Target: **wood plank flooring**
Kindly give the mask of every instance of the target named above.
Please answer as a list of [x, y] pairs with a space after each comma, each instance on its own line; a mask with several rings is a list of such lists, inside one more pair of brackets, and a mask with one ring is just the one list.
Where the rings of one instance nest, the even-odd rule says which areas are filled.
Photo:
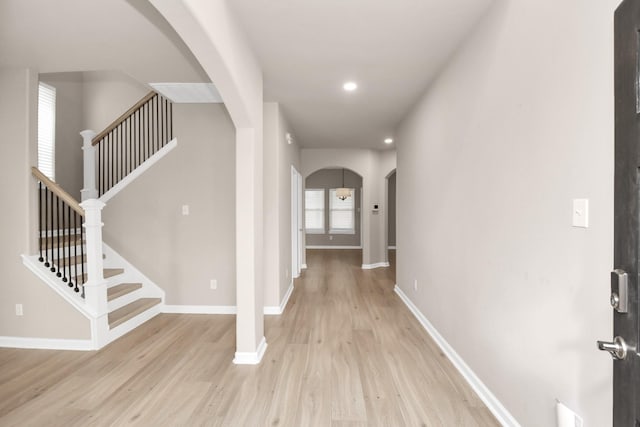
[[307, 269], [299, 279], [283, 316], [267, 316], [265, 328], [268, 350], [259, 366], [237, 366], [232, 364], [235, 348], [235, 317], [223, 315], [160, 315], [98, 352], [86, 352], [0, 349], [0, 426], [391, 426], [498, 426], [497, 422], [394, 293], [394, 267], [382, 269], [362, 271], [360, 250], [308, 250]]

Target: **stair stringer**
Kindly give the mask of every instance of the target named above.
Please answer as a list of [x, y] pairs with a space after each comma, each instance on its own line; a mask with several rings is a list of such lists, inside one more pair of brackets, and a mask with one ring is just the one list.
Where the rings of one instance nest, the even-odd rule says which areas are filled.
[[161, 308], [164, 304], [165, 298], [165, 291], [139, 270], [121, 255], [103, 241], [103, 252], [105, 256], [103, 263], [105, 268], [124, 268], [124, 273], [114, 277], [109, 282], [108, 287], [114, 286], [120, 283], [142, 283], [142, 288], [108, 303], [110, 312], [136, 299], [143, 298], [161, 298], [161, 303], [110, 330], [107, 328], [107, 342], [111, 342], [139, 326], [143, 323], [161, 313]]

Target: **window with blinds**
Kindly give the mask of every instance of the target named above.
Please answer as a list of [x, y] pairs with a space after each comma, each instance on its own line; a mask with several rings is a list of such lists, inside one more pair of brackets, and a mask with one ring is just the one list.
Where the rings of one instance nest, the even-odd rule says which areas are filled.
[[330, 203], [330, 214], [329, 218], [331, 234], [355, 234], [355, 204], [354, 200], [355, 196], [355, 189], [350, 189], [352, 196], [347, 198], [344, 200], [340, 200], [336, 195], [336, 189], [330, 189], [329, 197]]
[[51, 180], [55, 181], [55, 121], [56, 89], [43, 83], [39, 83], [38, 102], [38, 169]]
[[324, 209], [325, 189], [305, 189], [305, 228], [307, 233], [314, 234], [325, 234], [324, 221]]

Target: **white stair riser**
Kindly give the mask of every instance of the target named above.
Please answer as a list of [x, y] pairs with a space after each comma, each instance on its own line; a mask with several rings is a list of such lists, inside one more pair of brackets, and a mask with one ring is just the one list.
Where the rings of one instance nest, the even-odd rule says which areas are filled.
[[141, 298], [145, 297], [144, 292], [144, 287], [136, 290], [119, 297], [108, 302], [108, 312], [112, 312], [120, 308]]

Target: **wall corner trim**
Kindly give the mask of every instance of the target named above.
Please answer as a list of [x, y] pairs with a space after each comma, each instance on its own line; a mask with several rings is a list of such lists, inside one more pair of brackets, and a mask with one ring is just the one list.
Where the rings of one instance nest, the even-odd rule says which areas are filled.
[[201, 305], [169, 305], [165, 304], [161, 310], [162, 313], [183, 314], [237, 314], [237, 310], [236, 306], [223, 306]]
[[291, 295], [294, 289], [294, 284], [292, 279], [290, 285], [287, 290], [279, 306], [264, 306], [264, 315], [281, 315], [284, 311]]
[[18, 337], [0, 336], [0, 347], [30, 349], [68, 350], [85, 351], [91, 351], [96, 349], [91, 339], [58, 339], [42, 338]]
[[501, 425], [507, 427], [521, 427], [518, 422], [490, 390], [484, 384], [444, 338], [414, 304], [396, 283], [394, 290], [397, 294], [451, 362], [496, 418]]
[[257, 349], [255, 352], [236, 352], [233, 361], [234, 364], [255, 365], [259, 364], [263, 357], [267, 347], [266, 338], [263, 336]]
[[368, 264], [362, 264], [362, 269], [366, 270], [368, 269], [372, 269], [384, 267], [388, 267], [390, 266], [389, 262], [378, 262], [380, 263]]

